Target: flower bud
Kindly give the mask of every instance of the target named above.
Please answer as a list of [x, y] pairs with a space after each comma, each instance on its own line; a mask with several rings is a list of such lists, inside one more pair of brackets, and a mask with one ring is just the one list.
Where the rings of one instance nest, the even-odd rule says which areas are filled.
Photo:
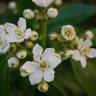
[[74, 51], [72, 50], [65, 50], [67, 51], [59, 52], [60, 57], [61, 55], [62, 60], [66, 60], [72, 55]]
[[25, 46], [28, 48], [32, 48], [34, 44], [31, 40], [29, 40], [25, 42]]
[[34, 18], [34, 14], [35, 15], [33, 11], [30, 9], [26, 9], [23, 11], [23, 15], [26, 19], [30, 19]]
[[54, 32], [49, 35], [51, 40], [55, 40], [58, 39], [58, 34], [55, 32]]
[[93, 32], [88, 30], [89, 31], [86, 31], [85, 35], [85, 39], [92, 39], [93, 37]]
[[55, 8], [49, 8], [47, 12], [47, 14], [50, 18], [54, 18], [59, 14], [57, 9]]
[[63, 2], [63, 0], [54, 0], [54, 4], [57, 6], [60, 6]]
[[38, 32], [34, 31], [32, 31], [31, 41], [32, 39], [32, 41], [36, 41], [38, 38]]
[[48, 91], [49, 86], [47, 82], [43, 81], [38, 85], [38, 90], [42, 92], [44, 92]]
[[66, 56], [68, 57], [74, 53], [74, 51], [72, 50], [66, 50]]
[[8, 59], [8, 64], [9, 68], [17, 68], [19, 64], [19, 60], [15, 57], [12, 57]]
[[71, 42], [75, 45], [79, 45], [78, 44], [80, 40], [77, 36], [76, 36], [74, 40]]
[[10, 3], [9, 1], [8, 8], [12, 10], [16, 9], [17, 5], [15, 1], [11, 1]]
[[18, 54], [16, 54], [19, 59], [23, 59], [26, 58], [27, 54], [26, 50], [22, 50], [18, 52], [16, 53]]

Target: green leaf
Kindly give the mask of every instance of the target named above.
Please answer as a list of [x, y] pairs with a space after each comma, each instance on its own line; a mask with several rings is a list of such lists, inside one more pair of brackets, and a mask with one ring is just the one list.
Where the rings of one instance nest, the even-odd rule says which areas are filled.
[[7, 57], [4, 55], [5, 56], [0, 56], [0, 96], [10, 96], [9, 87], [10, 83], [9, 85], [9, 74], [8, 65], [6, 61], [7, 61]]
[[[59, 90], [57, 91], [63, 95], [61, 96], [71, 96], [69, 95], [74, 96], [76, 96], [74, 94], [78, 93], [79, 95], [82, 91], [83, 94], [83, 91], [80, 86], [75, 77], [73, 72], [72, 71], [69, 61], [64, 61], [63, 63], [59, 65], [56, 69], [55, 79], [53, 83], [52, 81], [52, 85], [54, 88], [53, 89], [57, 92], [56, 90]], [[50, 92], [50, 89], [51, 89], [50, 87], [48, 92], [49, 92], [51, 93], [50, 94], [54, 92]]]
[[62, 25], [67, 24], [78, 24], [83, 22], [89, 18], [89, 17], [93, 16], [96, 12], [96, 8], [94, 6], [86, 5], [75, 4], [71, 4], [71, 5], [64, 6], [63, 8], [59, 9], [59, 15], [54, 19], [50, 20], [49, 24], [48, 28], [49, 26], [49, 32], [55, 31], [59, 29]]
[[88, 95], [89, 96], [96, 96], [96, 68], [93, 66], [96, 64], [96, 60], [95, 59], [93, 60], [89, 60], [87, 63], [87, 67], [85, 69], [81, 67], [81, 66], [80, 62], [77, 62], [73, 60], [71, 60], [72, 66], [72, 68], [76, 77], [78, 81], [81, 85], [82, 87]]

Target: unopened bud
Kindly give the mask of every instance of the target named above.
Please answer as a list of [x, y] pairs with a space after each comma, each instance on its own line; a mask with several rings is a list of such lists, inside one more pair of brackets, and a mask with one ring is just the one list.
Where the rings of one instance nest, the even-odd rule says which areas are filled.
[[18, 52], [16, 53], [18, 54], [16, 54], [19, 59], [23, 59], [26, 58], [27, 54], [26, 50], [22, 50]]
[[8, 59], [8, 64], [9, 68], [17, 68], [19, 64], [19, 60], [15, 57], [12, 57]]
[[33, 11], [30, 9], [26, 9], [23, 11], [23, 15], [26, 19], [30, 19], [34, 18], [34, 14], [35, 15]]
[[49, 8], [47, 12], [47, 14], [50, 18], [54, 18], [59, 14], [57, 9], [55, 8]]
[[38, 90], [42, 92], [44, 92], [48, 91], [49, 86], [47, 82], [43, 81], [38, 85]]
[[54, 4], [57, 6], [61, 6], [59, 5], [63, 4], [63, 0], [54, 0]]
[[77, 36], [76, 36], [74, 40], [71, 42], [75, 45], [79, 45], [78, 44], [80, 40]]
[[12, 10], [16, 9], [17, 5], [15, 1], [11, 1], [10, 3], [9, 1], [8, 8]]
[[38, 32], [34, 31], [32, 31], [31, 41], [32, 39], [32, 41], [36, 41], [38, 38]]
[[32, 48], [34, 45], [34, 43], [30, 40], [29, 40], [25, 42], [26, 47], [28, 48]]
[[85, 39], [92, 39], [93, 37], [93, 32], [91, 31], [86, 31], [85, 35]]
[[55, 32], [54, 32], [49, 35], [51, 40], [55, 40], [58, 39], [58, 34]]

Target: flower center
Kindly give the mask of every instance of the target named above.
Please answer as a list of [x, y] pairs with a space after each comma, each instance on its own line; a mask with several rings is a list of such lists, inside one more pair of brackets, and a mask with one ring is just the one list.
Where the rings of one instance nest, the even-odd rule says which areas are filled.
[[24, 37], [24, 33], [18, 28], [17, 29], [16, 27], [15, 32], [18, 37], [18, 39], [20, 39]]
[[72, 37], [73, 34], [71, 30], [66, 30], [64, 33], [64, 35], [68, 37], [68, 38]]
[[91, 49], [86, 47], [82, 49], [82, 51], [83, 55], [88, 55], [90, 50]]
[[48, 64], [46, 60], [42, 60], [40, 63], [40, 67], [43, 69], [44, 69], [48, 68]]

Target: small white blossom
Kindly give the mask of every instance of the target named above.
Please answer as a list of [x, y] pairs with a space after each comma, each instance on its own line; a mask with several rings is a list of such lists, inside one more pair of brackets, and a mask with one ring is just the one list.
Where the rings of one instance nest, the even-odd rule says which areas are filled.
[[0, 53], [5, 53], [9, 50], [10, 46], [10, 44], [7, 40], [6, 37], [7, 35], [4, 29], [4, 26], [2, 25], [0, 25]]
[[85, 36], [86, 39], [92, 39], [93, 37], [93, 32], [91, 31], [86, 31]]
[[49, 8], [47, 12], [47, 14], [50, 18], [54, 18], [59, 14], [57, 9], [55, 8]]
[[32, 0], [35, 4], [41, 7], [47, 7], [55, 0]]
[[76, 33], [74, 27], [70, 25], [65, 25], [67, 26], [63, 26], [61, 32], [61, 33], [65, 40], [72, 40], [76, 37]]
[[27, 61], [24, 65], [23, 64], [20, 70], [21, 71], [21, 75], [24, 77], [28, 75], [29, 75], [29, 81], [30, 81], [32, 85], [37, 84], [41, 82], [43, 80], [47, 82], [50, 82], [54, 80], [54, 76], [55, 72], [54, 69], [61, 63], [61, 59], [59, 55], [54, 52], [56, 51], [52, 48], [47, 48], [43, 53], [43, 48], [38, 44], [36, 44], [33, 48], [32, 54], [33, 52], [33, 57], [34, 61], [30, 62], [31, 61]]
[[92, 58], [96, 57], [96, 49], [92, 48], [91, 49], [92, 44], [91, 40], [88, 39], [84, 41], [85, 40], [81, 39], [78, 45], [78, 50], [75, 50], [73, 54], [72, 58], [77, 61], [80, 61], [83, 68], [87, 67], [86, 66], [86, 61], [87, 57]]
[[15, 25], [11, 23], [7, 23], [4, 25], [6, 30], [8, 33], [8, 37], [7, 38], [9, 42], [23, 42], [25, 38], [26, 39], [30, 38], [30, 37], [32, 33], [31, 29], [30, 28], [26, 29], [26, 19], [25, 19], [21, 17], [20, 19], [19, 17], [18, 26], [18, 27]]
[[35, 14], [34, 13], [31, 9], [26, 9], [23, 11], [23, 15], [26, 19], [30, 19], [34, 18]]
[[26, 58], [27, 54], [26, 50], [22, 50], [18, 52], [16, 53], [18, 54], [16, 54], [19, 59], [23, 59]]
[[8, 59], [8, 64], [9, 68], [17, 68], [19, 64], [19, 60], [15, 57], [12, 57]]

